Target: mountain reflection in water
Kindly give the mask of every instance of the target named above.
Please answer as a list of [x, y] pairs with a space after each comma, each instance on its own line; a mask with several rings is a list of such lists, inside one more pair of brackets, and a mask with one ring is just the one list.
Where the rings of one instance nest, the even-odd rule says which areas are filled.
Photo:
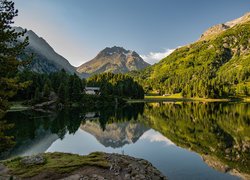
[[36, 112], [17, 112], [7, 114], [6, 118], [9, 123], [14, 123], [16, 127], [7, 131], [5, 135], [10, 135], [15, 137], [16, 144], [13, 148], [1, 154], [3, 159], [19, 155], [28, 155], [43, 152], [61, 151], [82, 154], [87, 154], [94, 151], [99, 151], [123, 153], [138, 157], [147, 159], [171, 179], [198, 179], [202, 178], [209, 179], [237, 179], [236, 177], [220, 172], [229, 172], [249, 179], [250, 169], [250, 105], [246, 103], [163, 103], [131, 104], [117, 110], [111, 109], [98, 110], [89, 112], [79, 109], [69, 109], [48, 115]]

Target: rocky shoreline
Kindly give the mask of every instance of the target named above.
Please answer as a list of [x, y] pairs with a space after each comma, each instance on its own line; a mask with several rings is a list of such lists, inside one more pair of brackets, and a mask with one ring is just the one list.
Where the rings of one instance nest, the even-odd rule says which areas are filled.
[[166, 180], [167, 178], [149, 162], [145, 160], [132, 157], [126, 155], [102, 153], [98, 152], [86, 156], [82, 156], [73, 154], [61, 153], [52, 153], [40, 154], [35, 156], [21, 157], [10, 160], [2, 161], [0, 164], [0, 180], [15, 179], [51, 179], [74, 180], [110, 180], [108, 179], [117, 180], [131, 180], [129, 179], [142, 180]]

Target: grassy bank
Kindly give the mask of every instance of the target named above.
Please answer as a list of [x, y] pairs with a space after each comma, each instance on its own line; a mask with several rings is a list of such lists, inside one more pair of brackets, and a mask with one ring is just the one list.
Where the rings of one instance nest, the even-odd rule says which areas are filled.
[[81, 167], [88, 166], [95, 166], [103, 168], [108, 168], [109, 166], [108, 162], [107, 161], [104, 157], [103, 153], [101, 153], [95, 152], [97, 153], [92, 153], [86, 156], [82, 156], [73, 154], [59, 153], [49, 153], [43, 154], [45, 161], [43, 164], [29, 165], [25, 165], [21, 163], [22, 158], [20, 157], [15, 158], [10, 160], [4, 161], [3, 164], [9, 169], [11, 174], [19, 177], [26, 178], [32, 177], [39, 174], [43, 172], [53, 172], [61, 174], [71, 172]]
[[153, 95], [146, 95], [144, 99], [130, 99], [126, 101], [130, 103], [147, 102], [191, 102], [195, 101], [202, 102], [230, 102], [234, 101], [239, 102], [250, 102], [250, 97], [241, 97], [223, 98], [218, 99], [208, 98], [200, 98], [196, 97], [190, 98], [183, 97], [179, 94], [175, 94], [167, 96]]

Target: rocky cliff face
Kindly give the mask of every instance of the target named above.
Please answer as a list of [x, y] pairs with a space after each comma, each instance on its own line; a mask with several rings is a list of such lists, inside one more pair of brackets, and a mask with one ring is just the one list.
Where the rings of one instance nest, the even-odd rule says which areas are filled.
[[[26, 34], [29, 38], [29, 44], [25, 51], [26, 51], [27, 54], [34, 54], [34, 57], [32, 61], [28, 67], [31, 70], [35, 72], [42, 73], [49, 73], [59, 71], [62, 69], [65, 69], [65, 71], [71, 74], [76, 73], [75, 67], [72, 66], [67, 59], [56, 53], [50, 45], [42, 38], [38, 36], [31, 30], [28, 30]], [[20, 27], [13, 28], [17, 31], [22, 31], [24, 30]]]
[[88, 62], [78, 67], [77, 70], [79, 73], [83, 73], [96, 74], [105, 72], [120, 73], [125, 73], [134, 70], [138, 70], [146, 68], [146, 67], [150, 65], [144, 61], [143, 60], [135, 51], [125, 50], [124, 48], [115, 46], [111, 48], [106, 48], [99, 53], [95, 58]]
[[201, 39], [205, 39], [217, 34], [218, 34], [224, 31], [237, 25], [245, 23], [250, 20], [250, 12], [248, 13], [247, 13], [243, 16], [234, 20], [224, 23], [216, 25], [211, 27], [207, 30], [201, 35]]
[[81, 125], [80, 128], [96, 137], [97, 140], [106, 147], [110, 147], [117, 148], [124, 146], [126, 144], [134, 143], [135, 142], [140, 138], [142, 134], [148, 130], [149, 129], [140, 124], [133, 124], [128, 122], [107, 124], [105, 130], [102, 129], [99, 123], [92, 121], [86, 121], [86, 123]]

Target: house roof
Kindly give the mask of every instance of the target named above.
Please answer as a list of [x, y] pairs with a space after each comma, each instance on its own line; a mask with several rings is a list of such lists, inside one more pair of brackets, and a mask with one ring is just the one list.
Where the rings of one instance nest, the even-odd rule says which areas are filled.
[[85, 90], [100, 90], [100, 87], [85, 87]]

